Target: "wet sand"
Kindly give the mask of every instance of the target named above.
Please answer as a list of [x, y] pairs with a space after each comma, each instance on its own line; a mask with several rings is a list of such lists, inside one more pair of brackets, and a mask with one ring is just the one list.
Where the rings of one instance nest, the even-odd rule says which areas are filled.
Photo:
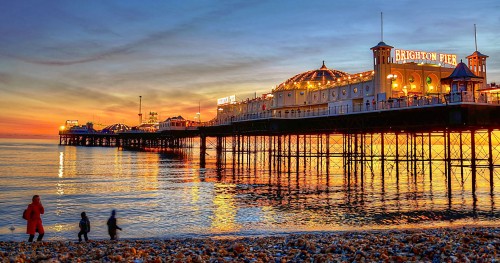
[[213, 238], [146, 240], [121, 240], [117, 241], [97, 240], [88, 242], [54, 241], [29, 243], [25, 242], [0, 242], [0, 256], [3, 262], [359, 262], [500, 262], [500, 228], [486, 228], [446, 228], [419, 230], [399, 230], [303, 234], [248, 238], [237, 238], [225, 239]]

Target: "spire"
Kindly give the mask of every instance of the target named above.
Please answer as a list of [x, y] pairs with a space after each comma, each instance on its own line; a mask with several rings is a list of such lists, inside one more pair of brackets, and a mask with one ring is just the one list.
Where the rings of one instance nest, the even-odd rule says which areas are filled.
[[381, 41], [383, 44], [384, 39], [383, 41], [383, 12], [381, 12], [380, 16], [381, 14]]
[[467, 56], [468, 59], [475, 57], [479, 57], [488, 58], [488, 56], [483, 54], [482, 53], [478, 51], [477, 44], [477, 37], [476, 28], [476, 24], [474, 24], [474, 29], [475, 45], [475, 52], [471, 55]]
[[328, 69], [325, 64], [325, 62], [323, 59], [322, 67], [320, 68], [321, 70]]
[[376, 49], [387, 48], [392, 49], [393, 47], [389, 45], [388, 45], [384, 42], [383, 35], [383, 12], [380, 13], [381, 25], [381, 41], [375, 46], [370, 49], [372, 50]]
[[143, 124], [142, 123], [142, 96], [139, 96], [140, 101], [139, 106], [139, 115], [138, 113], [139, 119], [139, 125]]
[[478, 51], [477, 44], [477, 37], [476, 28], [476, 24], [474, 24], [474, 30], [475, 44], [475, 51], [477, 52]]

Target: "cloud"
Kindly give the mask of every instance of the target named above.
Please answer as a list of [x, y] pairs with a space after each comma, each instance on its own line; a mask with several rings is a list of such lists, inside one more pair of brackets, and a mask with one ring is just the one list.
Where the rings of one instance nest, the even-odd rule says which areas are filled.
[[[291, 1], [286, 4], [274, 1], [222, 1], [198, 2], [194, 5], [190, 1], [144, 2], [124, 1], [90, 2], [83, 6], [74, 2], [50, 2], [43, 5], [19, 4], [18, 11], [0, 18], [0, 32], [3, 36], [0, 41], [0, 88], [4, 114], [23, 115], [22, 121], [39, 118], [66, 119], [92, 120], [94, 114], [100, 116], [102, 122], [137, 121], [138, 96], [143, 96], [143, 109], [161, 112], [162, 117], [181, 115], [191, 119], [198, 110], [198, 101], [207, 118], [216, 111], [216, 98], [234, 94], [242, 99], [270, 91], [274, 86], [299, 73], [320, 67], [323, 59], [328, 67], [352, 73], [372, 69], [372, 57], [370, 48], [380, 41], [380, 11], [384, 12], [384, 41], [398, 48], [455, 53], [462, 57], [470, 54], [474, 47], [472, 25], [477, 22], [479, 50], [488, 56], [488, 79], [500, 81], [500, 39], [497, 35], [500, 18], [493, 12], [500, 4], [495, 1], [467, 2], [460, 6], [447, 2], [417, 2], [408, 0], [389, 2], [383, 0], [331, 2], [316, 1], [308, 2]], [[422, 9], [428, 5], [434, 7]]]
[[17, 55], [3, 54], [5, 56], [17, 59], [27, 63], [52, 66], [65, 66], [85, 63], [97, 61], [119, 55], [131, 53], [134, 49], [147, 47], [159, 42], [171, 39], [176, 39], [178, 35], [193, 30], [207, 22], [210, 21], [216, 20], [239, 8], [249, 5], [251, 3], [244, 1], [246, 2], [232, 3], [192, 18], [185, 22], [180, 23], [172, 28], [151, 33], [140, 39], [99, 52], [96, 53], [83, 58], [66, 60], [44, 60], [21, 56]]

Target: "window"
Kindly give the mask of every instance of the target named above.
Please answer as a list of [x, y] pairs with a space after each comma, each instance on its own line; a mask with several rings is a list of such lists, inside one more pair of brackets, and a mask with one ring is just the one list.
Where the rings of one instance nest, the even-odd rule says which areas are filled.
[[367, 85], [366, 84], [365, 89], [367, 92], [370, 90], [370, 87]]

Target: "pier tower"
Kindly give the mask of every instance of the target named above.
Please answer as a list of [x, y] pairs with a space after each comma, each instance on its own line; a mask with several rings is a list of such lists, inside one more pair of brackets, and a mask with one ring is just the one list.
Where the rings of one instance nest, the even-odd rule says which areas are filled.
[[483, 54], [476, 50], [473, 54], [467, 56], [468, 64], [469, 69], [477, 76], [482, 78], [483, 82], [479, 84], [479, 89], [483, 89], [486, 88], [487, 81], [486, 74], [486, 60], [488, 56]]
[[381, 41], [375, 46], [370, 49], [373, 51], [373, 55], [374, 77], [374, 92], [376, 96], [377, 101], [385, 100], [386, 95], [388, 97], [392, 96], [391, 91], [391, 87], [390, 78], [388, 81], [388, 77], [391, 73], [391, 65], [392, 61], [391, 52], [393, 47]]

